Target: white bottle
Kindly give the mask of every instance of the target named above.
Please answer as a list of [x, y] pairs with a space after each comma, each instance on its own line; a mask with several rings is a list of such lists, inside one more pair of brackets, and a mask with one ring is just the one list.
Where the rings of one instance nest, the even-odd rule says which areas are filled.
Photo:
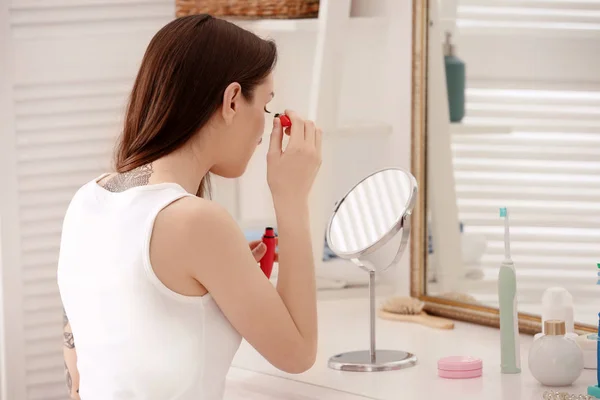
[[[544, 291], [542, 298], [542, 326], [546, 320], [560, 320], [565, 322], [566, 330], [566, 337], [575, 340], [578, 336], [575, 332], [574, 328], [573, 305], [573, 297], [567, 290], [561, 287], [550, 287]], [[546, 332], [535, 334], [534, 340], [540, 337]]]
[[542, 384], [548, 386], [569, 386], [579, 378], [584, 367], [583, 353], [578, 345], [572, 340], [565, 337], [566, 330], [564, 321], [554, 320], [549, 320], [544, 322], [544, 329], [545, 335], [534, 341], [529, 352], [529, 368], [533, 376]]
[[597, 348], [599, 339], [597, 334], [592, 334], [586, 333], [576, 338], [575, 341], [579, 346], [583, 352], [584, 362], [584, 369], [597, 369]]

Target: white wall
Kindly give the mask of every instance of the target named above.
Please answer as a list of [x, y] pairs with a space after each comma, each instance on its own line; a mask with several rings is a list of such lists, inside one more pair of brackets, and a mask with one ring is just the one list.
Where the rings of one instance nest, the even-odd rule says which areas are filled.
[[[389, 19], [382, 21], [352, 21], [339, 64], [339, 72], [342, 76], [339, 105], [338, 126], [349, 127], [345, 134], [325, 131], [324, 135], [335, 134], [331, 164], [333, 169], [331, 187], [332, 195], [331, 204], [357, 181], [374, 170], [391, 166], [410, 169], [411, 68], [412, 18], [410, 2], [399, 2], [391, 0], [353, 2], [352, 15], [382, 16]], [[306, 115], [309, 108], [309, 94], [316, 32], [308, 30], [300, 36], [295, 32], [271, 32], [266, 35], [274, 38], [278, 45], [280, 56], [275, 76], [276, 97], [271, 108], [277, 111], [289, 106]], [[251, 161], [246, 174], [239, 181], [240, 201], [237, 218], [243, 226], [258, 229], [275, 221], [266, 178], [265, 146], [261, 146]], [[360, 271], [339, 271], [326, 264], [316, 271], [319, 276], [343, 278], [367, 282], [367, 276]], [[408, 293], [408, 261], [410, 257], [406, 254], [399, 269], [399, 276], [386, 275], [399, 283], [399, 289], [404, 293]], [[358, 125], [364, 125], [366, 129], [351, 129]]]
[[[338, 166], [343, 173], [336, 176], [334, 193], [339, 196], [353, 183], [369, 171], [380, 166], [389, 165], [410, 168], [409, 142], [405, 141], [410, 135], [410, 93], [411, 21], [410, 4], [384, 0], [377, 2], [356, 2], [362, 7], [356, 7], [353, 11], [373, 15], [392, 12], [399, 16], [400, 20], [388, 25], [370, 22], [353, 24], [357, 28], [348, 31], [346, 44], [339, 70], [343, 77], [339, 105], [338, 126], [365, 125], [365, 130], [351, 133], [340, 138], [337, 144], [345, 147], [334, 155]], [[275, 110], [290, 108], [307, 115], [309, 107], [309, 93], [316, 32], [305, 32], [301, 38], [296, 32], [274, 32], [267, 35], [276, 40], [280, 54], [275, 76], [276, 96], [271, 107]], [[240, 181], [243, 199], [240, 219], [246, 221], [253, 215], [259, 220], [273, 218], [270, 197], [264, 178], [266, 173], [265, 155], [267, 147], [261, 146], [251, 161], [247, 172]], [[374, 144], [377, 150], [387, 154], [378, 157], [364, 156], [366, 143]], [[372, 126], [380, 124], [391, 124], [394, 130], [390, 136]]]
[[[138, 2], [97, 0], [92, 2], [49, 0], [43, 4], [27, 0], [0, 4], [0, 202], [0, 244], [2, 341], [0, 347], [5, 365], [0, 365], [5, 400], [64, 399], [60, 337], [62, 312], [55, 281], [55, 273], [62, 216], [76, 187], [108, 169], [112, 146], [123, 113], [123, 105], [145, 47], [153, 33], [173, 17], [174, 6], [171, 0], [149, 0]], [[370, 131], [343, 138], [336, 149], [337, 177], [333, 193], [340, 193], [366, 173], [386, 165], [410, 169], [410, 104], [411, 18], [410, 1], [381, 0], [377, 8], [371, 0], [354, 3], [353, 12], [363, 15], [394, 15], [394, 24], [359, 28], [349, 35], [339, 120], [344, 123], [358, 120], [393, 125], [390, 136]], [[310, 31], [301, 34], [277, 33], [281, 57], [276, 75], [277, 95], [273, 109], [295, 108], [304, 113], [308, 110], [308, 90], [312, 65]], [[242, 220], [273, 218], [265, 174], [264, 153], [267, 146], [263, 144], [253, 159], [246, 176], [238, 182], [242, 200], [240, 204], [229, 203]], [[408, 293], [408, 253], [398, 274], [399, 289]], [[222, 199], [226, 201], [233, 192], [230, 184], [221, 186]], [[366, 157], [365, 149], [376, 151], [377, 157]]]

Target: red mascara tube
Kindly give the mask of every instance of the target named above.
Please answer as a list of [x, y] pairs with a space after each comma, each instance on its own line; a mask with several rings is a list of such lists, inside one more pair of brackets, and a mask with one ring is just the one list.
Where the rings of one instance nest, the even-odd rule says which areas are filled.
[[260, 261], [260, 267], [263, 272], [267, 278], [270, 278], [272, 271], [275, 255], [275, 247], [276, 249], [274, 229], [270, 227], [267, 227], [263, 236], [262, 241], [266, 246], [267, 250], [264, 256]]
[[289, 117], [287, 115], [278, 113], [274, 115], [280, 119], [281, 124], [283, 128], [290, 127], [292, 126], [291, 121]]

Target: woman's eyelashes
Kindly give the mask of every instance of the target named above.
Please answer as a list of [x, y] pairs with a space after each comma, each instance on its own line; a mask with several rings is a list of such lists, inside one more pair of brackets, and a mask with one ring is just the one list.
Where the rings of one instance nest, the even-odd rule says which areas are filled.
[[265, 113], [271, 114], [271, 113], [266, 107], [265, 105], [264, 109]]

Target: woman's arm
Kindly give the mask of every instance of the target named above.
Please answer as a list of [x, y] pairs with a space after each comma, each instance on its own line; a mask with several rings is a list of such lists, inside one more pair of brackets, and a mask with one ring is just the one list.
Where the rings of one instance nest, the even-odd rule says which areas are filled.
[[79, 389], [79, 374], [77, 368], [77, 357], [73, 335], [69, 321], [65, 311], [63, 317], [63, 349], [65, 373], [66, 384], [71, 398], [79, 400], [80, 398], [78, 393]]
[[260, 353], [277, 368], [290, 373], [302, 373], [314, 364], [317, 348], [316, 286], [309, 223], [308, 196], [321, 162], [321, 132], [312, 122], [303, 120], [293, 112], [285, 111], [292, 121], [289, 142], [284, 152], [282, 148], [283, 131], [279, 119], [275, 118], [267, 157], [269, 186], [273, 196], [279, 231], [279, 268], [277, 289], [273, 286], [258, 267], [241, 230], [224, 208], [211, 201], [189, 197], [181, 199], [160, 212], [155, 222], [150, 251], [154, 268], [171, 271], [175, 260], [185, 275], [193, 277], [210, 292], [224, 314], [241, 335]]
[[301, 373], [310, 368], [315, 361], [317, 342], [316, 304], [314, 272], [306, 210], [298, 210], [297, 215], [281, 219], [279, 230], [279, 281], [277, 290], [262, 273], [250, 251], [243, 233], [225, 209], [212, 202], [195, 198], [183, 198], [165, 209], [159, 214], [155, 223], [151, 244], [151, 260], [155, 268], [164, 269], [159, 265], [170, 260], [177, 260], [178, 266], [188, 272], [209, 291], [227, 318], [238, 332], [275, 367], [290, 373]]

